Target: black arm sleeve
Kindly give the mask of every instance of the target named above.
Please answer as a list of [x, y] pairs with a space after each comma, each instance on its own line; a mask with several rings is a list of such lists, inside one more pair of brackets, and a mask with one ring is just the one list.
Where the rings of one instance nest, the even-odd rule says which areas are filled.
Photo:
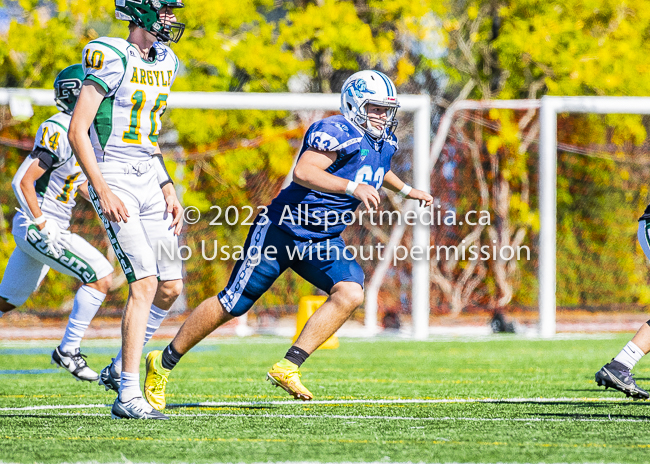
[[57, 160], [55, 156], [50, 152], [40, 147], [36, 147], [30, 154], [31, 157], [39, 160], [39, 167], [47, 171], [51, 169]]

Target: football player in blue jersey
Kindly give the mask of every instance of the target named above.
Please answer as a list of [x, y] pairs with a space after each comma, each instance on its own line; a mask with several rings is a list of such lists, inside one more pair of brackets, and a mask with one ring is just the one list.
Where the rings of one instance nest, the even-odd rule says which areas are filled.
[[145, 382], [145, 394], [151, 405], [159, 409], [165, 408], [165, 387], [171, 370], [185, 353], [217, 328], [234, 317], [243, 315], [286, 269], [290, 268], [314, 285], [329, 294], [329, 298], [310, 318], [296, 341], [282, 360], [273, 366], [266, 378], [298, 399], [311, 400], [314, 396], [300, 381], [300, 366], [318, 347], [337, 331], [363, 301], [364, 274], [359, 264], [344, 251], [345, 244], [340, 236], [357, 207], [363, 203], [368, 210], [378, 207], [380, 200], [378, 189], [382, 186], [429, 207], [434, 199], [428, 193], [410, 188], [391, 171], [391, 159], [399, 147], [393, 130], [397, 127], [396, 113], [399, 105], [394, 84], [388, 77], [377, 71], [366, 70], [354, 74], [344, 83], [341, 94], [341, 114], [315, 122], [305, 135], [299, 158], [293, 173], [293, 182], [272, 201], [267, 212], [258, 216], [247, 237], [243, 259], [237, 262], [226, 287], [216, 296], [203, 301], [185, 322], [174, 339], [164, 350], [151, 352], [147, 357], [147, 374]]

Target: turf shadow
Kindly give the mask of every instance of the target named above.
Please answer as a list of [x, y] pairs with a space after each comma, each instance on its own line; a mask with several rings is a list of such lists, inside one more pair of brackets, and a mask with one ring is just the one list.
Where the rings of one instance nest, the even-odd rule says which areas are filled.
[[[594, 388], [574, 389], [565, 389], [562, 391], [581, 392], [598, 392], [602, 393], [607, 391], [601, 387], [594, 387]], [[613, 393], [616, 390], [612, 390]]]
[[565, 413], [538, 413], [533, 416], [536, 417], [550, 417], [561, 418], [584, 419], [609, 419], [613, 420], [618, 419], [623, 419], [646, 420], [650, 421], [650, 416], [643, 416], [628, 414], [587, 414]]
[[[529, 401], [519, 401], [515, 402], [509, 401], [502, 401], [496, 400], [483, 403], [476, 403], [479, 404], [491, 404], [508, 405], [512, 406], [517, 405], [524, 405], [547, 406], [560, 406], [583, 407], [594, 407], [595, 405], [602, 406], [595, 402], [583, 401], [585, 402], [567, 401], [560, 400], [554, 401], [543, 401], [543, 402], [531, 400]], [[607, 406], [611, 407], [611, 404], [601, 404], [603, 406]], [[622, 404], [628, 404], [623, 402]], [[630, 399], [630, 404], [632, 401]], [[617, 405], [620, 403], [616, 403]]]
[[[165, 409], [179, 409], [186, 408], [190, 409], [197, 408], [208, 408], [227, 407], [225, 406], [213, 406], [197, 403], [189, 403], [185, 404], [167, 404]], [[231, 405], [227, 406], [229, 409], [250, 410], [271, 410], [276, 408], [271, 405], [252, 405], [232, 406]]]
[[[23, 419], [27, 418], [50, 419], [68, 420], [75, 416], [66, 415], [62, 415], [50, 414], [52, 415], [44, 414], [0, 414], [0, 418], [16, 418]], [[110, 414], [107, 414], [107, 417], [110, 417]], [[100, 416], [92, 416], [95, 417], [102, 417]], [[87, 417], [86, 415], [81, 417]]]
[[[644, 407], [650, 406], [650, 402], [644, 401], [644, 400], [628, 398], [630, 399], [627, 401], [615, 402], [616, 407], [629, 407], [633, 406], [635, 407], [646, 406]], [[586, 402], [584, 403], [576, 403], [576, 405], [584, 407], [597, 408], [611, 408], [613, 403], [590, 403]]]

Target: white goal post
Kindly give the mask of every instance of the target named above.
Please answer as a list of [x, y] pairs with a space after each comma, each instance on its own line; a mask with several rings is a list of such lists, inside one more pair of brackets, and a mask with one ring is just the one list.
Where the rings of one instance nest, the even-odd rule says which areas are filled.
[[650, 114], [650, 97], [563, 97], [545, 96], [541, 99], [540, 122], [540, 147], [539, 152], [540, 162], [539, 197], [540, 219], [539, 293], [540, 337], [551, 338], [556, 334], [556, 231], [557, 209], [557, 113], [631, 114]]
[[539, 108], [540, 131], [539, 166], [539, 209], [540, 229], [538, 282], [539, 280], [539, 294], [538, 298], [539, 318], [538, 334], [542, 338], [553, 338], [556, 333], [556, 266], [557, 224], [557, 113], [630, 114], [650, 114], [650, 97], [571, 97], [545, 96], [540, 100], [503, 100], [475, 101], [465, 100], [456, 102], [449, 107], [443, 116], [431, 150], [431, 165], [433, 169], [442, 150], [455, 115], [458, 111], [476, 109], [510, 109], [519, 110]]
[[[560, 97], [546, 96], [539, 100], [523, 100], [457, 101], [449, 107], [441, 119], [433, 145], [430, 140], [431, 102], [427, 95], [400, 95], [401, 110], [414, 113], [413, 186], [424, 191], [430, 191], [430, 174], [436, 163], [444, 145], [453, 120], [458, 111], [473, 109], [540, 109], [539, 192], [540, 236], [539, 277], [539, 336], [552, 339], [556, 331], [556, 257], [557, 175], [557, 114], [563, 112], [608, 114], [650, 114], [650, 97]], [[341, 100], [338, 94], [192, 92], [174, 92], [169, 99], [169, 108], [228, 110], [284, 110], [289, 111], [310, 110], [337, 111]], [[413, 339], [426, 339], [429, 335], [430, 295], [430, 272], [428, 260], [415, 260], [412, 264], [412, 303]], [[53, 106], [53, 90], [43, 89], [0, 88], [0, 104], [24, 108], [25, 101], [38, 106]], [[386, 271], [390, 265], [387, 260], [379, 264], [366, 289], [365, 326], [367, 336], [377, 333], [377, 297]], [[428, 249], [430, 242], [430, 230], [421, 222], [413, 228], [413, 245]], [[400, 243], [404, 230], [395, 227], [386, 251]], [[421, 212], [420, 206], [408, 206]]]

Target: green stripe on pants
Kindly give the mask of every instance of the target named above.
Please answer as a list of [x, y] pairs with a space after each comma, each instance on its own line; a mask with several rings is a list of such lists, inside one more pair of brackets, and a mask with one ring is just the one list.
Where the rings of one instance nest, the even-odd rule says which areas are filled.
[[104, 216], [99, 201], [98, 197], [92, 186], [89, 183], [88, 188], [89, 196], [94, 207], [106, 231], [110, 242], [115, 252], [115, 253], [129, 284], [137, 280], [130, 261], [122, 249], [117, 239], [117, 237], [109, 221]]
[[56, 259], [49, 250], [48, 246], [43, 239], [36, 225], [31, 224], [28, 228], [27, 235], [27, 242], [35, 249], [44, 256], [53, 260], [64, 267], [71, 272], [85, 284], [91, 283], [97, 281], [97, 277], [95, 272], [90, 264], [80, 257], [73, 253], [69, 250], [64, 248], [61, 255]]

